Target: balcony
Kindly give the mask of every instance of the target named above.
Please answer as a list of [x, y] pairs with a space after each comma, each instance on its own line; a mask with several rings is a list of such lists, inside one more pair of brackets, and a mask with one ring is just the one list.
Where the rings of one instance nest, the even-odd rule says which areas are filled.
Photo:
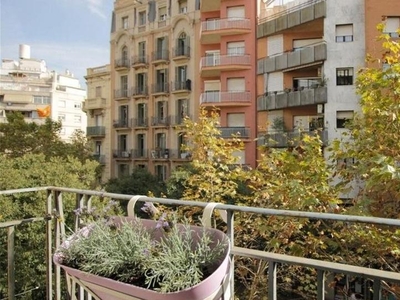
[[[24, 189], [0, 191], [1, 197], [25, 198], [33, 195], [39, 198], [37, 205], [41, 205], [45, 214], [24, 219], [2, 221], [0, 225], [5, 241], [2, 245], [4, 253], [3, 258], [8, 270], [3, 272], [4, 280], [8, 284], [5, 293], [1, 295], [7, 299], [17, 299], [16, 272], [19, 265], [17, 259], [23, 259], [25, 252], [31, 251], [28, 244], [18, 249], [18, 234], [30, 236], [32, 227], [41, 228], [40, 233], [36, 233], [40, 239], [47, 241], [42, 247], [42, 255], [35, 260], [35, 268], [39, 263], [41, 267], [38, 271], [46, 277], [41, 288], [45, 296], [41, 299], [52, 300], [61, 300], [66, 298], [62, 291], [62, 284], [65, 280], [64, 274], [59, 267], [54, 265], [53, 260], [54, 249], [66, 238], [64, 234], [67, 230], [64, 220], [70, 220], [74, 231], [78, 231], [79, 217], [67, 207], [81, 208], [91, 199], [113, 199], [119, 201], [124, 208], [135, 204], [139, 207], [145, 202], [157, 203], [167, 206], [178, 206], [186, 208], [194, 207], [204, 210], [204, 217], [206, 212], [205, 207], [212, 216], [215, 210], [226, 211], [227, 217], [226, 232], [232, 243], [230, 251], [232, 258], [232, 268], [237, 272], [237, 260], [241, 258], [254, 259], [267, 262], [266, 269], [269, 278], [260, 285], [263, 295], [268, 295], [269, 300], [277, 300], [279, 293], [278, 283], [284, 280], [281, 276], [279, 270], [288, 266], [298, 266], [314, 271], [316, 278], [314, 282], [316, 289], [316, 295], [310, 295], [309, 299], [327, 300], [344, 299], [335, 293], [335, 281], [330, 275], [341, 274], [351, 277], [361, 278], [370, 285], [365, 286], [364, 299], [383, 300], [382, 293], [387, 292], [387, 284], [396, 285], [400, 284], [400, 272], [375, 269], [371, 266], [367, 268], [347, 264], [275, 253], [247, 248], [241, 243], [237, 234], [238, 216], [245, 218], [251, 215], [264, 216], [266, 220], [279, 217], [295, 222], [300, 219], [307, 223], [314, 222], [327, 222], [333, 225], [341, 223], [369, 226], [390, 227], [393, 231], [400, 228], [400, 220], [347, 215], [287, 210], [280, 210], [248, 206], [238, 206], [219, 203], [211, 203], [211, 210], [209, 202], [200, 202], [139, 196], [109, 193], [102, 191], [87, 190], [58, 187], [32, 187]], [[94, 299], [90, 290], [81, 289], [77, 281], [76, 294], [71, 298], [77, 300]], [[230, 287], [232, 296], [237, 291], [234, 287], [237, 277], [232, 275]], [[389, 247], [389, 243], [381, 247]], [[289, 299], [284, 297], [278, 299]]]
[[82, 110], [86, 112], [90, 110], [97, 109], [102, 109], [106, 108], [106, 99], [101, 97], [98, 97], [94, 98], [90, 98], [85, 100], [85, 102], [83, 102], [83, 105]]
[[218, 76], [224, 71], [235, 71], [246, 70], [251, 69], [251, 64], [250, 55], [246, 54], [241, 55], [222, 55], [202, 57], [200, 62], [201, 76], [204, 77], [213, 77]]
[[168, 63], [169, 61], [169, 50], [157, 50], [159, 51], [154, 51], [152, 54], [152, 62], [153, 64], [157, 64]]
[[328, 102], [327, 89], [326, 85], [321, 87], [313, 88], [296, 91], [291, 91], [271, 92], [265, 95], [258, 97], [257, 102], [257, 111], [272, 110], [276, 110], [294, 107], [299, 107], [311, 105], [324, 104]]
[[228, 91], [224, 92], [218, 91], [207, 91], [201, 94], [200, 99], [200, 104], [203, 106], [215, 106], [222, 107], [222, 106], [226, 107], [231, 106], [235, 107], [240, 106], [247, 106], [251, 105], [251, 93], [248, 91]]
[[246, 139], [250, 138], [250, 129], [246, 127], [218, 127], [218, 131], [219, 129], [221, 132], [221, 137], [224, 138], [229, 139], [234, 137], [237, 138], [242, 139]]
[[304, 0], [301, 4], [291, 7], [282, 10], [265, 18], [261, 18], [257, 27], [257, 38], [261, 38], [267, 36], [273, 35], [281, 31], [297, 26], [314, 21], [315, 20], [320, 20], [326, 16], [326, 4], [325, 0]]
[[86, 128], [86, 136], [89, 137], [104, 137], [105, 135], [105, 126], [91, 126]]
[[328, 145], [328, 131], [325, 129], [318, 130], [314, 129], [304, 130], [300, 130], [296, 130], [286, 131], [269, 131], [262, 137], [258, 141], [259, 145], [262, 145], [273, 148], [286, 148], [289, 146], [293, 146], [297, 145], [304, 135], [314, 136], [318, 134], [320, 139], [325, 147]]
[[148, 159], [149, 155], [148, 154], [148, 150], [143, 148], [141, 149], [133, 149], [132, 152], [132, 157], [135, 159]]
[[123, 100], [128, 100], [130, 96], [129, 93], [129, 92], [127, 88], [125, 89], [118, 89], [114, 90], [114, 98], [116, 101]]
[[126, 149], [124, 150], [113, 150], [113, 157], [117, 159], [130, 160], [131, 158], [131, 151]]
[[242, 18], [229, 18], [225, 19], [219, 19], [204, 21], [201, 24], [201, 40], [200, 40], [202, 44], [215, 44], [220, 42], [221, 36], [225, 36], [242, 34], [251, 33], [251, 26], [250, 19]]
[[144, 86], [136, 86], [131, 88], [131, 94], [133, 98], [137, 98], [146, 97], [149, 95], [148, 91], [148, 87], [143, 85]]
[[159, 83], [157, 83], [152, 85], [152, 94], [157, 96], [158, 95], [164, 95], [169, 94], [170, 90], [169, 83], [163, 82]]
[[149, 122], [148, 118], [144, 118], [145, 117], [141, 118], [135, 118], [131, 120], [132, 124], [132, 125], [134, 128], [135, 129], [147, 128], [149, 126]]
[[150, 150], [150, 159], [155, 160], [165, 160], [170, 158], [170, 153], [169, 149], [165, 148], [157, 147], [157, 148]]
[[144, 55], [136, 55], [131, 58], [132, 66], [132, 67], [136, 69], [140, 68], [144, 68], [148, 66], [149, 61], [148, 56]]
[[260, 75], [266, 73], [270, 73], [278, 71], [286, 72], [303, 68], [308, 68], [314, 66], [318, 66], [322, 64], [327, 58], [327, 47], [325, 43], [321, 43], [312, 45], [293, 51], [287, 52], [277, 55], [270, 57], [264, 58], [257, 61], [257, 74]]
[[95, 153], [94, 155], [93, 153], [93, 158], [97, 161], [102, 165], [105, 165], [105, 155], [103, 155]]
[[170, 117], [171, 121], [171, 125], [183, 125], [184, 123], [185, 118], [187, 118], [191, 120], [193, 120], [193, 117], [191, 115], [181, 114], [182, 115], [172, 116]]
[[128, 70], [130, 67], [130, 60], [126, 58], [122, 59], [115, 59], [115, 70], [119, 71]]
[[163, 127], [170, 126], [170, 121], [171, 117], [169, 116], [162, 117], [156, 116], [151, 118], [151, 125], [157, 127]]
[[179, 47], [173, 48], [173, 58], [171, 58], [175, 61], [187, 60], [190, 58], [190, 54], [191, 48], [188, 46], [183, 46]]
[[131, 128], [131, 125], [128, 119], [126, 118], [127, 119], [122, 119], [114, 120], [113, 123], [113, 127], [118, 130], [119, 129], [127, 129]]
[[189, 79], [182, 81], [176, 81], [171, 83], [171, 93], [189, 93], [191, 90], [191, 80]]

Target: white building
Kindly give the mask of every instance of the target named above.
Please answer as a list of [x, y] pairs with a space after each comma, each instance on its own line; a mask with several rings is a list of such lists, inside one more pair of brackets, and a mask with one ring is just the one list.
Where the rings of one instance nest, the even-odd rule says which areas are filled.
[[49, 107], [50, 111], [49, 117], [54, 120], [62, 120], [62, 126], [60, 135], [63, 140], [68, 140], [75, 130], [81, 130], [86, 133], [86, 115], [82, 110], [82, 106], [87, 92], [81, 87], [78, 79], [73, 76], [68, 70], [63, 74], [58, 74], [54, 71], [49, 71], [44, 60], [34, 59], [30, 57], [30, 46], [26, 45], [20, 45], [19, 52], [19, 60], [7, 59], [3, 59], [0, 71], [0, 122], [6, 122], [6, 116], [7, 112], [16, 111], [21, 112], [28, 122], [44, 123], [45, 118], [39, 117], [37, 110]]

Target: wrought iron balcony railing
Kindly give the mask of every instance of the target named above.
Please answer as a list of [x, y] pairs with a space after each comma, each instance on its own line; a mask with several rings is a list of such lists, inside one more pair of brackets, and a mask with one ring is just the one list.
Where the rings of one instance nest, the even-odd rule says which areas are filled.
[[[339, 263], [275, 253], [245, 248], [235, 243], [236, 237], [234, 229], [235, 218], [239, 215], [253, 214], [273, 218], [280, 217], [332, 223], [337, 222], [348, 224], [364, 224], [369, 227], [381, 225], [394, 230], [400, 229], [400, 219], [381, 218], [325, 213], [284, 210], [244, 206], [227, 205], [219, 203], [190, 201], [110, 193], [102, 191], [86, 190], [58, 187], [34, 187], [24, 189], [0, 191], [0, 197], [15, 197], [34, 194], [40, 199], [45, 216], [33, 216], [27, 219], [1, 222], [0, 228], [7, 231], [6, 244], [2, 244], [6, 253], [7, 272], [2, 271], [7, 279], [7, 299], [16, 299], [16, 275], [17, 257], [23, 254], [15, 255], [16, 247], [16, 231], [23, 231], [30, 227], [20, 225], [32, 223], [42, 224], [44, 230], [41, 234], [45, 235], [46, 242], [43, 246], [44, 257], [37, 257], [36, 263], [42, 263], [45, 267], [46, 279], [45, 290], [47, 300], [63, 300], [61, 285], [62, 274], [60, 266], [55, 266], [53, 262], [54, 249], [58, 247], [65, 239], [66, 230], [64, 220], [71, 219], [75, 231], [79, 229], [79, 216], [65, 208], [70, 207], [80, 208], [89, 205], [94, 198], [119, 200], [121, 204], [127, 203], [128, 215], [132, 215], [137, 202], [147, 202], [186, 207], [195, 207], [204, 209], [203, 217], [212, 214], [214, 210], [225, 211], [227, 216], [226, 233], [232, 243], [230, 251], [232, 259], [231, 266], [234, 270], [237, 264], [235, 258], [252, 258], [267, 262], [268, 278], [263, 293], [270, 300], [278, 300], [278, 283], [281, 279], [277, 270], [288, 265], [293, 265], [315, 270], [316, 274], [315, 286], [318, 294], [309, 298], [321, 300], [331, 300], [327, 293], [333, 283], [328, 281], [327, 274], [342, 274], [360, 278], [370, 282], [367, 292], [368, 299], [383, 300], [382, 294], [387, 284], [400, 285], [400, 273], [393, 271], [362, 267]], [[78, 282], [72, 300], [92, 299], [91, 291], [79, 288]], [[231, 295], [234, 295], [234, 275], [230, 279]]]

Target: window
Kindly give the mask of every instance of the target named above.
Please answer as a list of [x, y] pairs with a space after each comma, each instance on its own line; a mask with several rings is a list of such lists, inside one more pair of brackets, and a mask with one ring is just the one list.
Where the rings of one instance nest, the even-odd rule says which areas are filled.
[[157, 104], [157, 116], [160, 123], [165, 123], [166, 114], [167, 102], [165, 101], [158, 101]]
[[187, 11], [187, 1], [180, 1], [179, 6], [179, 13], [186, 13]]
[[34, 102], [36, 104], [50, 104], [51, 102], [51, 98], [48, 96], [33, 96]]
[[159, 19], [160, 22], [165, 21], [167, 18], [167, 11], [166, 7], [160, 7], [158, 11]]
[[95, 152], [98, 156], [99, 155], [103, 152], [101, 150], [102, 146], [102, 142], [100, 141], [96, 141], [95, 144]]
[[244, 55], [245, 53], [245, 44], [242, 40], [242, 42], [229, 42], [227, 45], [227, 49], [228, 55], [234, 56], [237, 55]]
[[338, 86], [341, 85], [352, 85], [353, 83], [353, 68], [340, 68], [336, 69], [336, 83]]
[[178, 66], [180, 67], [176, 67], [175, 72], [176, 85], [175, 88], [177, 90], [182, 90], [186, 88], [187, 72], [187, 66]]
[[178, 114], [177, 123], [179, 124], [183, 123], [184, 119], [184, 118], [188, 116], [188, 100], [186, 99], [179, 99], [177, 102], [177, 116]]
[[163, 37], [157, 39], [157, 48], [155, 60], [167, 60], [168, 58], [168, 42], [167, 38]]
[[124, 75], [120, 77], [121, 96], [123, 97], [127, 97], [128, 95], [128, 76], [126, 75]]
[[341, 25], [336, 25], [336, 42], [352, 42], [353, 40], [353, 24], [345, 24]]
[[59, 114], [58, 116], [58, 120], [62, 122], [65, 122], [66, 120], [66, 115], [64, 114]]
[[74, 123], [81, 123], [82, 118], [81, 115], [74, 115]]
[[137, 93], [137, 94], [141, 95], [146, 94], [146, 73], [139, 73], [136, 75]]
[[337, 111], [336, 114], [336, 127], [339, 128], [345, 128], [346, 124], [346, 122], [353, 119], [354, 113], [353, 111]]
[[227, 15], [228, 19], [233, 20], [240, 20], [245, 18], [245, 6], [235, 6], [233, 7], [228, 7], [227, 10]]
[[66, 106], [66, 101], [62, 100], [61, 99], [58, 103], [58, 107], [63, 108], [67, 107]]
[[183, 34], [182, 32], [177, 40], [177, 46], [175, 55], [178, 56], [189, 56], [189, 38], [184, 31]]
[[129, 65], [128, 54], [128, 49], [126, 46], [122, 48], [121, 53], [121, 65], [123, 66], [127, 66]]
[[137, 126], [144, 127], [142, 126], [147, 126], [147, 107], [146, 103], [139, 103], [137, 106], [137, 116], [138, 120], [137, 122]]
[[142, 41], [144, 42], [139, 42], [138, 45], [138, 54], [139, 62], [142, 63], [146, 63], [146, 42]]
[[101, 97], [102, 93], [102, 89], [101, 86], [97, 86], [95, 89], [95, 96], [97, 97]]
[[156, 136], [156, 147], [161, 149], [165, 149], [166, 147], [166, 134], [164, 133], [157, 133]]
[[159, 181], [162, 182], [166, 180], [166, 166], [164, 165], [156, 165], [155, 168], [155, 173]]
[[146, 22], [146, 11], [140, 11], [138, 14], [138, 22], [139, 24], [137, 25], [141, 26], [145, 26]]
[[168, 70], [166, 69], [161, 69], [156, 71], [156, 87], [157, 87], [155, 92], [168, 92]]
[[137, 137], [137, 156], [140, 157], [145, 157], [145, 134], [138, 134]]
[[397, 32], [400, 28], [400, 17], [396, 16], [386, 17], [386, 22], [385, 26], [384, 33], [388, 34], [392, 37], [399, 37], [399, 33]]
[[119, 135], [118, 138], [118, 142], [119, 150], [122, 151], [127, 151], [128, 146], [127, 143], [127, 135], [123, 134], [124, 135]]
[[128, 29], [128, 17], [122, 17], [122, 28], [124, 29]]
[[121, 105], [119, 109], [119, 122], [120, 126], [127, 127], [128, 127], [128, 118], [129, 120], [128, 111], [128, 106], [126, 105]]
[[74, 108], [77, 109], [81, 109], [82, 106], [80, 102], [75, 102], [74, 104]]

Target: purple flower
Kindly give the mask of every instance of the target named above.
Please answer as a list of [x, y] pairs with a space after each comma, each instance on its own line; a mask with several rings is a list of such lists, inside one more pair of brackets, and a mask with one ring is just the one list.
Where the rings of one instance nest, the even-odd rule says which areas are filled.
[[148, 214], [153, 217], [153, 216], [157, 214], [158, 212], [157, 208], [155, 207], [153, 203], [149, 202], [145, 202], [145, 203], [141, 209], [144, 212]]

